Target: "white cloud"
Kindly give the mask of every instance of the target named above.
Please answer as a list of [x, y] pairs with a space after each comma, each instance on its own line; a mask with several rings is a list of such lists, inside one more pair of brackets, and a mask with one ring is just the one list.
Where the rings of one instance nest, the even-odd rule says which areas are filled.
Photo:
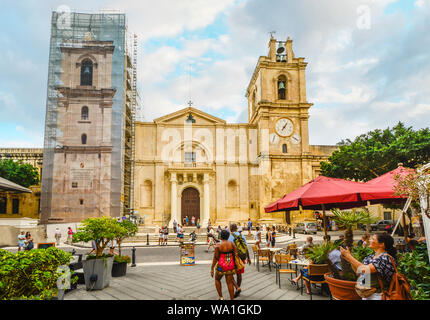
[[137, 1], [123, 0], [119, 1], [115, 0], [106, 6], [108, 8], [122, 8], [127, 14], [130, 30], [146, 41], [150, 38], [165, 37], [171, 37], [176, 36], [187, 30], [193, 31], [207, 26], [213, 23], [217, 16], [234, 4], [234, 0], [220, 0], [208, 2], [207, 0], [183, 0], [179, 1], [165, 0], [159, 0], [155, 1], [149, 0]]

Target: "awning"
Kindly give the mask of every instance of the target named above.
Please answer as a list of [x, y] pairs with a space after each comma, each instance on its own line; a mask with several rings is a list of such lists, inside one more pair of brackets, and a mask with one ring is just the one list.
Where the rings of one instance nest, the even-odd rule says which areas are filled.
[[1, 177], [0, 178], [0, 191], [6, 191], [20, 193], [31, 193], [33, 192], [29, 189], [21, 186], [8, 180]]

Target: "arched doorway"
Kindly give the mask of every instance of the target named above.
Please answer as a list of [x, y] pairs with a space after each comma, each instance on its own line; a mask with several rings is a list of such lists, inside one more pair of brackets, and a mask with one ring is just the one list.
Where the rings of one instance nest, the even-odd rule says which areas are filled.
[[189, 188], [184, 189], [182, 193], [181, 206], [181, 224], [186, 216], [188, 216], [189, 221], [189, 225], [191, 225], [191, 217], [193, 216], [195, 217], [195, 221], [200, 218], [200, 198], [199, 191], [191, 187], [187, 187]]

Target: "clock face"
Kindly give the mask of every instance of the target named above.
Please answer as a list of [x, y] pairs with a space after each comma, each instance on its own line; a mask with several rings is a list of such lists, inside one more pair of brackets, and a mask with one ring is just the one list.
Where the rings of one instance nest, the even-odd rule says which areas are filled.
[[301, 138], [299, 134], [295, 134], [293, 135], [292, 135], [291, 139], [292, 143], [297, 144], [299, 144], [301, 140]]
[[279, 136], [275, 133], [272, 133], [270, 136], [270, 143], [273, 144], [278, 144], [280, 139], [279, 140]]
[[277, 133], [281, 136], [285, 137], [289, 136], [293, 133], [293, 129], [294, 129], [292, 121], [286, 118], [281, 118], [276, 122], [276, 126], [275, 126]]

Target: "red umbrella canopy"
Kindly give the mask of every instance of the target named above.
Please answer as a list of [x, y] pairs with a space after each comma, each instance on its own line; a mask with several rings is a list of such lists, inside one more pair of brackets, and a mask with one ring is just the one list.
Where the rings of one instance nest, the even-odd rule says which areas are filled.
[[322, 209], [323, 204], [325, 209], [337, 208], [347, 209], [366, 205], [366, 201], [362, 201], [358, 195], [361, 192], [370, 192], [372, 187], [363, 183], [344, 180], [343, 179], [331, 178], [323, 176], [320, 176], [286, 195], [279, 200], [265, 207], [265, 212], [285, 211], [294, 210], [299, 210], [299, 205], [301, 205], [303, 209]]
[[403, 196], [395, 195], [394, 187], [398, 184], [394, 178], [397, 174], [401, 177], [405, 177], [411, 173], [415, 173], [415, 169], [405, 168], [399, 164], [399, 167], [365, 183], [374, 189], [369, 192], [361, 192], [360, 195], [363, 200], [370, 200], [372, 204], [381, 202], [375, 200], [385, 200], [389, 201], [391, 199], [404, 199], [408, 196]]

